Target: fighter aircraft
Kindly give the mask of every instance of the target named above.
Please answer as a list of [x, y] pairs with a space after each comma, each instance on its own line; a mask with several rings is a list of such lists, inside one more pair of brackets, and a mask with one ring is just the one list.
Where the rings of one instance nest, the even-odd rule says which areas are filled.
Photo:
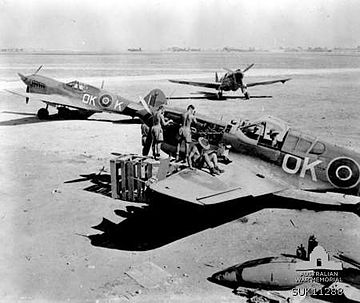
[[[248, 197], [260, 198], [266, 196], [289, 200], [294, 202], [305, 201], [312, 205], [331, 205], [354, 212], [359, 213], [360, 164], [360, 154], [324, 141], [294, 128], [284, 121], [270, 116], [266, 116], [254, 121], [232, 121], [228, 123], [197, 114], [197, 124], [193, 126], [192, 135], [193, 140], [197, 140], [200, 136], [206, 138], [217, 153], [231, 147], [228, 156], [233, 162], [223, 167], [226, 172], [218, 176], [211, 175], [206, 168], [193, 170], [186, 168], [150, 185], [151, 191], [162, 196], [171, 197], [180, 201], [200, 205], [211, 205], [229, 201], [239, 201]], [[177, 144], [176, 137], [182, 121], [184, 110], [171, 107], [165, 105], [165, 118], [173, 119], [174, 123], [164, 129], [164, 141], [161, 148], [168, 154], [174, 156]], [[159, 90], [153, 90], [153, 96], [149, 99], [158, 104], [167, 104], [166, 96]], [[183, 144], [180, 153], [185, 149]]]
[[[217, 90], [216, 93], [202, 91], [198, 93], [204, 96], [200, 97], [171, 97], [171, 99], [197, 99], [204, 98], [212, 100], [220, 100], [240, 98], [241, 99], [250, 99], [250, 95], [247, 90], [248, 87], [263, 85], [267, 85], [274, 84], [279, 82], [284, 83], [290, 80], [291, 78], [280, 79], [249, 83], [245, 84], [244, 81], [244, 73], [254, 66], [254, 64], [251, 64], [244, 69], [245, 70], [238, 69], [234, 71], [227, 68], [223, 68], [228, 72], [224, 76], [219, 79], [218, 75], [219, 74], [215, 73], [215, 82], [208, 83], [202, 82], [191, 81], [181, 80], [169, 80], [170, 82], [201, 87], [203, 87]], [[236, 91], [240, 88], [244, 96], [224, 96], [222, 91]], [[272, 97], [270, 96], [252, 96], [255, 97]]]
[[[75, 113], [82, 118], [87, 118], [93, 114], [99, 112], [117, 113], [134, 117], [140, 117], [144, 119], [151, 118], [151, 112], [146, 103], [142, 98], [138, 103], [126, 99], [120, 96], [103, 89], [77, 81], [73, 81], [66, 83], [61, 82], [51, 78], [40, 75], [38, 73], [42, 66], [40, 66], [35, 73], [26, 76], [19, 73], [20, 78], [26, 85], [26, 92], [20, 92], [13, 90], [5, 90], [11, 93], [25, 98], [26, 104], [31, 99], [42, 101], [46, 106], [38, 110], [37, 115], [39, 119], [47, 119], [49, 116], [48, 106], [53, 106], [57, 108], [58, 114], [61, 118], [67, 118]], [[149, 97], [149, 94], [145, 99], [146, 101]]]

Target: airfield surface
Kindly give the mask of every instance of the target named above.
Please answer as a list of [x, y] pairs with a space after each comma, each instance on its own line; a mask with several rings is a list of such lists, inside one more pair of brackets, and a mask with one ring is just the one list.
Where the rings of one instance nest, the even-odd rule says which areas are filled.
[[[114, 200], [88, 180], [84, 180], [80, 175], [96, 173], [103, 167], [107, 170], [102, 175], [108, 175], [111, 152], [141, 153], [140, 125], [124, 117], [98, 113], [86, 121], [62, 120], [39, 121], [33, 114], [42, 106], [37, 101], [27, 104], [20, 98], [0, 92], [0, 240], [0, 302], [26, 301], [125, 302], [240, 302], [240, 298], [232, 294], [231, 290], [206, 281], [212, 274], [229, 266], [252, 259], [286, 253], [294, 253], [300, 242], [306, 246], [308, 237], [314, 233], [321, 244], [329, 253], [343, 252], [357, 256], [360, 250], [360, 219], [352, 213], [273, 208], [273, 200], [266, 206], [257, 207], [253, 201], [242, 201], [235, 205], [230, 205], [215, 213], [204, 212], [191, 206], [174, 204], [170, 201], [148, 205]], [[360, 69], [339, 69], [287, 70], [285, 74], [294, 78], [285, 85], [277, 85], [252, 89], [251, 94], [273, 94], [273, 99], [219, 102], [193, 101], [197, 112], [228, 120], [241, 116], [253, 118], [266, 114], [274, 115], [334, 143], [360, 151], [360, 126], [358, 119], [360, 108]], [[111, 80], [107, 88], [134, 100], [157, 86], [169, 95], [176, 87], [176, 94], [186, 94], [194, 90], [165, 82], [166, 77], [152, 80], [150, 75], [146, 78], [124, 78], [111, 88]], [[181, 101], [172, 104], [185, 107], [191, 102]], [[80, 179], [76, 182], [63, 183]]]

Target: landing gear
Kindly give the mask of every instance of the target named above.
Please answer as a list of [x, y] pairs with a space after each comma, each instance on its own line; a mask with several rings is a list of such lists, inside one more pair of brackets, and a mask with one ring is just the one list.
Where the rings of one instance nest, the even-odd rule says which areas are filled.
[[49, 113], [47, 109], [48, 108], [40, 108], [37, 113], [37, 117], [41, 120], [48, 119], [49, 117]]
[[248, 92], [246, 91], [244, 94], [244, 96], [246, 100], [250, 99], [250, 96]]
[[58, 107], [58, 114], [59, 118], [66, 119], [70, 118], [71, 112], [68, 108], [64, 107]]
[[217, 94], [217, 98], [218, 100], [222, 100], [223, 94], [223, 92], [222, 91], [218, 91]]

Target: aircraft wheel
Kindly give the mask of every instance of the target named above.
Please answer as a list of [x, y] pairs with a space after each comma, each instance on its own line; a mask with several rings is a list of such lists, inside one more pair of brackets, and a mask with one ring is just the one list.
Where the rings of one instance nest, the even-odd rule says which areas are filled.
[[37, 113], [37, 117], [41, 120], [47, 119], [49, 117], [49, 113], [47, 109], [45, 108], [40, 108]]
[[249, 100], [247, 99], [250, 99], [250, 96], [248, 92], [246, 92], [244, 93], [245, 99]]
[[64, 119], [69, 118], [70, 114], [71, 114], [69, 109], [64, 107], [59, 107], [58, 110], [58, 115], [59, 117]]

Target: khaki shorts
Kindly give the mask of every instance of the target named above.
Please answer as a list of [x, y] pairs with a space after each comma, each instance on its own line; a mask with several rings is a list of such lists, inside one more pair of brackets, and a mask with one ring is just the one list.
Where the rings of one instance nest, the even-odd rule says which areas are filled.
[[157, 142], [163, 142], [164, 138], [163, 140], [163, 131], [161, 126], [160, 125], [156, 125], [151, 128], [151, 133], [154, 141]]
[[183, 142], [181, 141], [185, 141], [186, 143], [190, 143], [192, 142], [191, 131], [191, 130], [192, 129], [181, 126], [183, 127], [180, 127], [178, 135], [178, 141]]

